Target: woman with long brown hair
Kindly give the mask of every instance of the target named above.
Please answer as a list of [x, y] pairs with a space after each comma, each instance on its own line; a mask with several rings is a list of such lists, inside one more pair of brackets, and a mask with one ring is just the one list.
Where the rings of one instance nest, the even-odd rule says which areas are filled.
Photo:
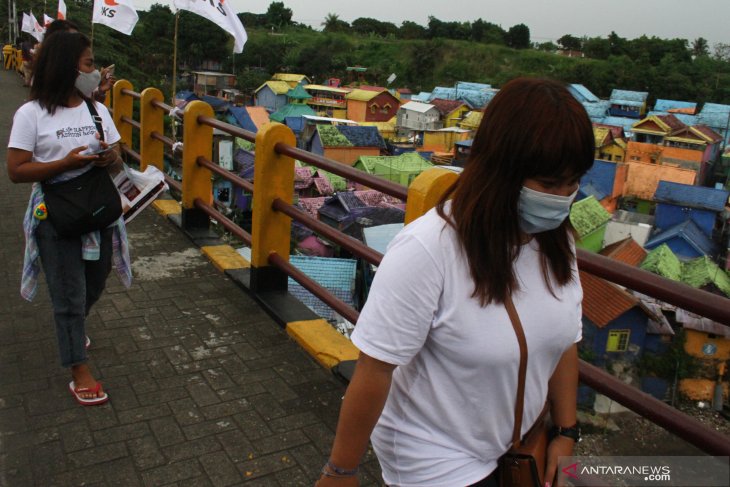
[[521, 435], [529, 430], [547, 401], [557, 434], [548, 447], [547, 485], [554, 477], [558, 456], [570, 455], [576, 440], [577, 343], [581, 337], [581, 289], [578, 278], [572, 229], [567, 217], [581, 177], [593, 164], [594, 143], [592, 127], [585, 111], [562, 84], [551, 80], [522, 78], [507, 83], [487, 107], [464, 172], [437, 207], [409, 225], [392, 241], [375, 277], [371, 291], [351, 339], [362, 352], [342, 406], [333, 448], [318, 487], [357, 485], [357, 467], [370, 438], [381, 465], [385, 483], [391, 486], [495, 486], [497, 461], [512, 445], [520, 348], [504, 302], [511, 299], [521, 320], [529, 351]]

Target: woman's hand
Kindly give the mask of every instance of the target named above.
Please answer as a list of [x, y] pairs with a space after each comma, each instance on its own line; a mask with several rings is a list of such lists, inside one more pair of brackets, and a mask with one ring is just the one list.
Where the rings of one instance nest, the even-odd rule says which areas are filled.
[[105, 149], [110, 149], [95, 156], [94, 165], [101, 167], [105, 167], [110, 165], [116, 162], [119, 157], [115, 147], [112, 147], [100, 140], [100, 148], [104, 150]]
[[85, 155], [81, 153], [88, 149], [88, 146], [80, 146], [71, 150], [62, 160], [62, 162], [67, 169], [65, 170], [75, 169], [84, 167], [90, 163], [94, 163], [99, 158], [94, 155]]
[[[560, 474], [557, 470], [559, 457], [563, 457], [572, 456], [575, 442], [573, 439], [561, 435], [557, 435], [548, 445], [547, 452], [547, 465], [544, 479], [547, 485], [554, 487], [563, 487], [565, 484], [565, 476]], [[554, 479], [555, 483], [553, 484]]]

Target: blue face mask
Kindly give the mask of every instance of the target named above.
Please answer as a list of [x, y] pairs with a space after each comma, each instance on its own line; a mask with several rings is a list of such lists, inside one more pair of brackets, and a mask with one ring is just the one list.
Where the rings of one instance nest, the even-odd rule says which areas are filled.
[[518, 205], [518, 210], [520, 217], [520, 227], [526, 234], [533, 234], [552, 230], [560, 226], [570, 213], [570, 207], [577, 194], [578, 190], [568, 196], [554, 195], [533, 190], [523, 186], [520, 193]]

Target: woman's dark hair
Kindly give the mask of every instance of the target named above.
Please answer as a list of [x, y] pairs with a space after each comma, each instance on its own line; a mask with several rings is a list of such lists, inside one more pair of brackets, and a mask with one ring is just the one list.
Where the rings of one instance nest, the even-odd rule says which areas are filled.
[[73, 22], [68, 20], [62, 19], [56, 19], [48, 25], [45, 32], [44, 41], [51, 35], [58, 32], [67, 32], [72, 31], [79, 32], [78, 26]]
[[79, 61], [85, 50], [91, 46], [89, 39], [81, 33], [69, 32], [56, 32], [43, 42], [34, 65], [33, 82], [30, 93], [30, 99], [38, 101], [40, 105], [52, 115], [58, 107], [65, 106], [69, 99], [74, 93]]
[[[558, 178], [579, 177], [593, 165], [595, 144], [591, 122], [584, 108], [560, 82], [544, 79], [518, 78], [507, 83], [487, 106], [472, 145], [470, 156], [462, 174], [441, 200], [437, 208], [438, 213], [454, 227], [466, 256], [475, 287], [472, 296], [478, 298], [483, 307], [492, 302], [501, 303], [519, 287], [513, 268], [524, 238], [519, 225], [518, 201], [522, 185], [527, 178]], [[575, 257], [570, 244], [571, 225], [568, 218], [558, 229], [534, 234], [541, 250], [543, 278], [552, 291], [550, 274], [561, 287], [573, 279], [572, 265]], [[445, 215], [444, 204], [453, 195], [450, 215]]]

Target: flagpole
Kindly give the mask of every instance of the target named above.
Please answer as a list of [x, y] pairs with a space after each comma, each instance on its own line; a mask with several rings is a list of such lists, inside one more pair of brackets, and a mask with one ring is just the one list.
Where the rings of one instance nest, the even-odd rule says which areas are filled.
[[90, 46], [93, 52], [94, 34], [94, 29], [93, 14], [92, 16], [91, 29], [90, 42]]
[[177, 10], [175, 15], [174, 38], [173, 64], [172, 77], [172, 95], [171, 99], [173, 108], [177, 105], [175, 103], [176, 85], [177, 61], [178, 37], [178, 27], [180, 10]]

